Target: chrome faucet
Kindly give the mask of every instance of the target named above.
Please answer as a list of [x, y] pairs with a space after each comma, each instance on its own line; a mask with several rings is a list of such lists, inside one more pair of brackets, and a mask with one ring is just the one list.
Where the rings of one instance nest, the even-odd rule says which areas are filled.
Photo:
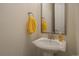
[[49, 40], [54, 39], [55, 39], [54, 36], [54, 34], [50, 33], [48, 35], [48, 39], [51, 39]]

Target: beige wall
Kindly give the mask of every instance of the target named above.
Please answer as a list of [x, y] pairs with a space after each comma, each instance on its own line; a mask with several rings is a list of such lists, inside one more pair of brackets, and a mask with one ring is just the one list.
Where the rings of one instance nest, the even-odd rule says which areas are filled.
[[[39, 51], [36, 47], [35, 48], [31, 42], [31, 39], [35, 39], [41, 36], [43, 36], [42, 33], [40, 35], [40, 17], [41, 15], [40, 6], [41, 8], [40, 4], [0, 4], [0, 55], [39, 55], [41, 51]], [[76, 49], [77, 51], [76, 46], [76, 34], [75, 36], [76, 32], [74, 31], [76, 31], [75, 26], [77, 29], [78, 27], [78, 26], [76, 27], [75, 24], [75, 19], [77, 19], [76, 23], [77, 22], [76, 26], [78, 23], [78, 17], [75, 17], [78, 15], [75, 15], [79, 13], [75, 12], [79, 10], [77, 10], [78, 4], [76, 8], [76, 4], [67, 4], [66, 8], [66, 12], [67, 28], [67, 52], [65, 53], [59, 53], [59, 55], [76, 55]], [[31, 36], [30, 36], [27, 34], [25, 34], [25, 29], [27, 18], [28, 15], [26, 14], [30, 11], [32, 11], [34, 14], [37, 20], [38, 24], [38, 29], [36, 33], [35, 33]], [[46, 36], [46, 35], [47, 34], [43, 35]], [[78, 36], [77, 37], [78, 40]], [[78, 35], [78, 32], [77, 34]]]
[[35, 33], [31, 36], [33, 37], [27, 36], [29, 35], [25, 33], [26, 23], [28, 15], [27, 13], [29, 12], [33, 12], [34, 16], [35, 16], [38, 23], [38, 27], [37, 25], [38, 29], [37, 27], [38, 31], [36, 32], [40, 32], [40, 26], [39, 28], [40, 24], [39, 21], [40, 23], [40, 18], [41, 14], [40, 9], [40, 7], [41, 9], [40, 4], [0, 4], [0, 55], [36, 55], [39, 53], [35, 50], [37, 50], [33, 45], [31, 42], [31, 39], [37, 38], [39, 35], [38, 33]]
[[79, 57], [79, 4], [75, 4], [76, 8], [75, 7], [76, 12], [74, 13], [76, 13], [75, 17], [76, 17], [75, 21], [76, 29], [76, 36], [77, 48], [77, 54]]
[[76, 55], [76, 39], [75, 26], [76, 13], [74, 12], [76, 12], [76, 8], [75, 4], [67, 4], [67, 5], [66, 9], [67, 7], [66, 11], [67, 9], [66, 13], [67, 25], [67, 51], [69, 55]]

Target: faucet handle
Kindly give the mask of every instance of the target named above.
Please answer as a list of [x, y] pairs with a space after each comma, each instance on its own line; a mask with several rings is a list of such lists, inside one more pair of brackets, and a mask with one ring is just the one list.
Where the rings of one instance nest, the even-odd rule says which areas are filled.
[[48, 39], [54, 39], [54, 34], [48, 34]]

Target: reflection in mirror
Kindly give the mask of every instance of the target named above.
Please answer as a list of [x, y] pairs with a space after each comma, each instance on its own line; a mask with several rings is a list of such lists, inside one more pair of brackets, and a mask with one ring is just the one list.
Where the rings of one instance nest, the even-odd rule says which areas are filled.
[[[63, 3], [54, 3], [56, 4], [52, 3], [43, 3], [42, 6], [42, 15], [41, 28], [42, 28], [41, 32], [44, 33], [42, 32], [47, 33], [61, 33], [65, 34], [66, 26], [65, 28], [66, 23], [65, 18], [65, 4]], [[45, 24], [44, 22], [45, 20]], [[45, 31], [44, 32], [44, 30], [45, 30]]]
[[55, 33], [65, 33], [65, 7], [64, 3], [56, 3], [55, 6]]
[[[46, 21], [47, 26], [45, 25], [45, 26], [43, 26], [43, 24], [42, 24], [42, 32], [50, 32], [50, 33], [53, 32], [53, 16], [55, 16], [53, 15], [54, 13], [53, 10], [54, 10], [54, 7], [52, 3], [44, 3], [42, 4], [42, 23], [45, 21]], [[43, 29], [44, 27], [45, 29]], [[45, 28], [46, 27], [46, 28]], [[45, 31], [44, 30], [45, 30]]]

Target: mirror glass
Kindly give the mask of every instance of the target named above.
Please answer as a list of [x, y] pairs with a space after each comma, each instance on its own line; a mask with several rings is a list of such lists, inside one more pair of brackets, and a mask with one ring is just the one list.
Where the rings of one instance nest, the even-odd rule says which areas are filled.
[[54, 4], [48, 3], [43, 3], [42, 6], [42, 20], [45, 20], [47, 24], [47, 30], [45, 31], [41, 31], [44, 32], [53, 32], [53, 26], [54, 14]]
[[61, 33], [59, 32], [64, 33], [65, 33], [65, 5], [62, 3], [56, 3], [55, 6], [55, 33]]
[[66, 27], [65, 24], [66, 26], [65, 15], [65, 4], [63, 3], [43, 3], [41, 8], [42, 10], [42, 16], [41, 27], [41, 29], [42, 27], [41, 32], [46, 33], [64, 33], [65, 34]]

